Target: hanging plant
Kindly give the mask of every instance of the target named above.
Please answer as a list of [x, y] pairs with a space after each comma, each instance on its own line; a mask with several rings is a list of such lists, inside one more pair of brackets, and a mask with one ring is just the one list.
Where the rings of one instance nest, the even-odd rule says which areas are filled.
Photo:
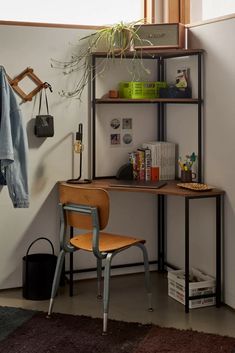
[[106, 54], [106, 58], [100, 62], [100, 65], [96, 66], [96, 75], [99, 76], [105, 71], [107, 59], [119, 57], [121, 59], [126, 56], [126, 52], [133, 51], [133, 60], [138, 57], [140, 65], [137, 70], [136, 61], [131, 70], [130, 69], [133, 81], [136, 76], [136, 72], [141, 68], [145, 73], [150, 74], [149, 70], [145, 67], [140, 53], [141, 51], [136, 52], [133, 48], [133, 43], [137, 41], [142, 45], [146, 45], [146, 41], [149, 45], [153, 44], [150, 41], [141, 39], [138, 34], [138, 28], [144, 21], [137, 21], [135, 22], [127, 23], [121, 22], [101, 29], [89, 35], [84, 37], [79, 40], [79, 52], [71, 57], [70, 61], [64, 62], [52, 59], [51, 67], [62, 69], [64, 74], [67, 75], [77, 71], [80, 72], [79, 77], [74, 89], [70, 91], [63, 91], [59, 92], [61, 96], [68, 97], [74, 97], [80, 99], [84, 90], [90, 79], [92, 70], [91, 56], [94, 52], [99, 51], [100, 48], [106, 48], [103, 50]]

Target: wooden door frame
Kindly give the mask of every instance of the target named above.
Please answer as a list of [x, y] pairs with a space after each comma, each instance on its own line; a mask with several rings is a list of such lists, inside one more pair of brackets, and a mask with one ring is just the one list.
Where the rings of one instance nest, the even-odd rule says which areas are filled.
[[[163, 4], [167, 9], [166, 21], [164, 22], [173, 23], [177, 23], [179, 22], [185, 24], [189, 24], [190, 22], [190, 0], [164, 0]], [[144, 18], [145, 22], [156, 23], [156, 0], [144, 0]]]

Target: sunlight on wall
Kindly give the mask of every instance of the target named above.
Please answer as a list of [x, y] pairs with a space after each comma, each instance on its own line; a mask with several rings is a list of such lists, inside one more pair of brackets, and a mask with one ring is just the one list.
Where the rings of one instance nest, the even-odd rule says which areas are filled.
[[101, 25], [110, 24], [122, 21], [126, 22], [130, 22], [135, 20], [139, 20], [143, 18], [143, 0], [119, 0], [115, 2], [108, 0], [98, 0], [100, 1], [88, 0], [85, 1], [81, 0], [49, 0], [34, 1], [32, 6], [31, 0], [22, 0], [20, 1], [10, 0], [6, 2], [1, 10], [0, 20], [35, 22], [57, 23], [68, 24], [95, 25]]

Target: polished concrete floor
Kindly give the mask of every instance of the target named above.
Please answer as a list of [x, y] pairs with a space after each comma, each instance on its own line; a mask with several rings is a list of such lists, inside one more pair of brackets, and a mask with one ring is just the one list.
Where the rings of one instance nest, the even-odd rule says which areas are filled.
[[[212, 333], [216, 333], [235, 337], [235, 310], [225, 306], [218, 308], [214, 306], [190, 310], [189, 314], [185, 314], [183, 305], [171, 298], [167, 294], [167, 279], [166, 275], [158, 274], [152, 271], [151, 276], [153, 295], [153, 305], [154, 311], [151, 313], [147, 311], [147, 300], [144, 285], [144, 274], [136, 274], [112, 277], [111, 282], [110, 305], [110, 318], [129, 322], [152, 323], [162, 326], [169, 327], [174, 327], [182, 329], [192, 329]], [[96, 280], [82, 280], [74, 284], [74, 296], [69, 298], [67, 286], [60, 288], [58, 295], [55, 300], [54, 309], [55, 312], [85, 315], [95, 317], [102, 317], [102, 300], [96, 299]], [[49, 301], [34, 301], [23, 299], [21, 289], [0, 290], [0, 305], [47, 311]]]

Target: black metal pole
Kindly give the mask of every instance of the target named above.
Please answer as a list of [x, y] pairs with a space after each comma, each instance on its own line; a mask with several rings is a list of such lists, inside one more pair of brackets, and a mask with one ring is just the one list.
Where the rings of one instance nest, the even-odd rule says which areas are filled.
[[161, 258], [161, 221], [160, 221], [162, 218], [161, 211], [162, 213], [161, 200], [161, 195], [158, 195], [157, 199], [158, 203], [157, 208], [158, 206], [158, 222], [157, 226], [158, 230], [158, 238], [157, 236], [158, 242], [158, 271], [160, 272], [162, 267]]
[[202, 64], [201, 66], [202, 56], [200, 52], [198, 55], [198, 182], [202, 182], [203, 181], [202, 170]]
[[189, 198], [186, 197], [185, 200], [185, 312], [188, 313], [189, 311]]
[[[165, 199], [164, 195], [159, 195], [158, 212], [158, 259], [159, 263], [158, 268], [160, 272], [164, 272], [165, 266]], [[158, 110], [159, 114], [158, 118], [159, 124], [158, 140], [163, 141], [165, 140], [165, 123], [164, 108], [164, 104], [159, 102], [158, 106]], [[165, 74], [164, 65], [164, 60], [161, 56], [158, 61], [158, 77], [159, 81], [164, 81]]]
[[[72, 298], [73, 294], [73, 272], [74, 274], [73, 269], [73, 253], [71, 253], [69, 254], [70, 258], [70, 262], [69, 277], [69, 294]], [[73, 238], [74, 232], [73, 233], [73, 228], [71, 225], [70, 228], [70, 239]]]
[[[157, 129], [158, 127], [157, 132], [157, 140], [160, 141], [161, 139], [161, 106], [159, 102], [157, 105]], [[159, 58], [157, 68], [157, 81], [160, 81], [161, 79], [161, 62]]]
[[216, 306], [220, 308], [221, 302], [221, 199], [222, 195], [218, 195], [217, 197], [216, 195]]
[[161, 249], [162, 267], [162, 271], [165, 271], [165, 195], [161, 195], [162, 199], [162, 212], [161, 229], [162, 246]]
[[94, 53], [91, 58], [92, 62], [91, 82], [92, 90], [92, 179], [95, 179], [96, 175], [96, 101], [95, 103], [96, 95], [96, 58]]
[[159, 272], [163, 272], [164, 271], [165, 259], [165, 224], [164, 199], [164, 195], [158, 195], [158, 270]]
[[[166, 129], [165, 128], [165, 105], [164, 103], [160, 103], [160, 107], [161, 111], [160, 115], [161, 117], [161, 133], [160, 131], [161, 137], [161, 141], [165, 141], [166, 138], [165, 133]], [[163, 58], [160, 58], [160, 81], [164, 81], [165, 79], [165, 63]]]

